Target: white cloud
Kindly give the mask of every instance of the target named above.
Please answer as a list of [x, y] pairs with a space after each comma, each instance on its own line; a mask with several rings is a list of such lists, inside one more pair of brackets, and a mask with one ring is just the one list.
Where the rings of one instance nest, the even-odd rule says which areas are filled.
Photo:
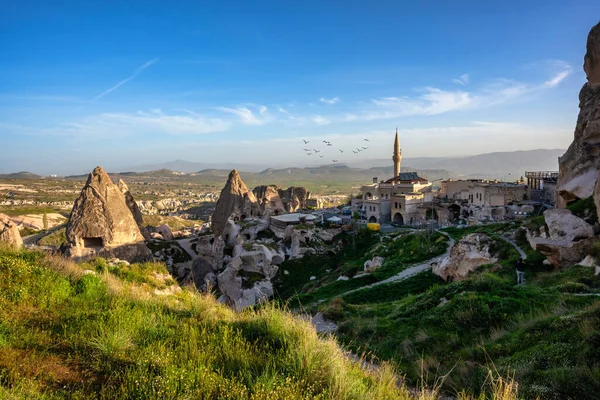
[[316, 115], [311, 118], [312, 121], [319, 125], [323, 125], [331, 123], [330, 122], [329, 120], [319, 115]]
[[124, 84], [132, 80], [140, 74], [144, 70], [150, 66], [158, 61], [158, 58], [148, 61], [136, 69], [131, 76], [117, 83], [117, 84], [93, 98], [93, 100], [97, 100], [101, 98], [107, 94], [115, 90]]
[[451, 81], [456, 84], [463, 85], [463, 86], [469, 84], [470, 79], [469, 74], [464, 74], [457, 78], [455, 78]]
[[[238, 116], [243, 124], [252, 125], [263, 125], [266, 121], [258, 118], [253, 112], [253, 111], [246, 107], [238, 107], [234, 108], [224, 107], [218, 107], [217, 110], [218, 110]], [[266, 112], [267, 108], [263, 106], [260, 107], [259, 114], [262, 115]]]
[[341, 100], [340, 99], [339, 97], [327, 98], [321, 97], [319, 100], [324, 103], [332, 105], [337, 103]]
[[545, 82], [545, 86], [550, 87], [554, 87], [557, 85], [569, 75], [572, 71], [570, 68], [569, 70], [565, 70], [556, 74], [554, 77], [549, 80]]

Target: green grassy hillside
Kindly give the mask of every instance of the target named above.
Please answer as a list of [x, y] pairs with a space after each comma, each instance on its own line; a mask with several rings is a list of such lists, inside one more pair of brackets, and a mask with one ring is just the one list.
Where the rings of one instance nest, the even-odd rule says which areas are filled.
[[380, 369], [364, 368], [344, 354], [333, 338], [319, 338], [310, 324], [272, 306], [238, 313], [216, 303], [213, 297], [179, 289], [161, 264], [152, 263], [110, 267], [102, 259], [79, 266], [58, 257], [45, 256], [34, 252], [0, 249], [0, 398], [21, 399], [43, 398], [182, 399], [411, 399], [408, 390], [396, 386], [398, 376], [385, 363]]
[[[552, 271], [542, 263], [544, 257], [530, 248], [524, 240], [519, 242], [528, 254], [527, 285], [517, 286], [513, 265], [519, 254], [497, 235], [516, 228], [516, 224], [497, 224], [462, 229], [448, 229], [448, 233], [456, 240], [469, 233], [479, 231], [487, 233], [493, 240], [492, 250], [500, 259], [498, 265], [483, 267], [464, 281], [448, 283], [427, 271], [408, 279], [344, 294], [347, 289], [357, 287], [359, 281], [365, 284], [379, 281], [392, 273], [441, 253], [442, 238], [433, 239], [441, 247], [428, 249], [421, 235], [404, 234], [395, 240], [383, 239], [368, 241], [367, 249], [359, 256], [342, 252], [345, 256], [337, 255], [337, 261], [329, 264], [322, 262], [286, 262], [280, 267], [289, 271], [280, 284], [279, 292], [293, 304], [301, 303], [303, 307], [314, 312], [318, 310], [339, 325], [336, 334], [340, 343], [356, 353], [365, 352], [389, 361], [406, 374], [409, 383], [416, 384], [424, 378], [431, 385], [443, 377], [443, 390], [452, 394], [465, 389], [469, 393], [487, 393], [490, 389], [486, 384], [489, 367], [492, 363], [502, 376], [514, 376], [525, 399], [595, 399], [600, 391], [600, 276], [594, 276], [594, 268], [577, 266], [563, 271]], [[342, 273], [349, 274], [374, 254], [386, 256], [384, 266], [368, 277], [339, 281], [334, 279]], [[309, 275], [315, 275], [317, 279], [309, 282]]]

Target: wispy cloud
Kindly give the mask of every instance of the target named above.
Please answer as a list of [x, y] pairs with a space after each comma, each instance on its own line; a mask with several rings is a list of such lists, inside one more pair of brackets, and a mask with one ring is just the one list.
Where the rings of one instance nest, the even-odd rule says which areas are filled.
[[324, 103], [332, 105], [337, 103], [340, 102], [340, 98], [339, 97], [327, 98], [321, 97], [319, 100]]
[[544, 83], [545, 86], [550, 87], [554, 87], [556, 86], [568, 76], [572, 73], [572, 68], [568, 67], [570, 68], [557, 73], [554, 77], [548, 80]]
[[132, 80], [137, 77], [140, 73], [152, 65], [156, 63], [160, 59], [156, 58], [145, 63], [136, 69], [131, 76], [117, 83], [117, 84], [93, 98], [94, 101], [99, 99], [117, 89], [124, 84]]
[[54, 127], [42, 129], [24, 126], [14, 127], [13, 131], [19, 134], [49, 136], [58, 136], [78, 138], [103, 137], [119, 137], [140, 134], [190, 135], [211, 133], [225, 131], [231, 126], [231, 122], [222, 119], [203, 116], [189, 110], [182, 114], [167, 113], [160, 109], [154, 109], [147, 111], [138, 111], [134, 113], [106, 113], [85, 117], [78, 120], [65, 122]]
[[239, 107], [232, 108], [230, 107], [217, 107], [216, 109], [220, 111], [232, 114], [238, 116], [243, 124], [252, 125], [262, 125], [268, 121], [267, 108], [266, 106], [258, 106], [258, 114], [265, 118], [259, 118], [250, 108], [243, 106]]
[[452, 80], [453, 83], [465, 86], [465, 85], [469, 84], [470, 79], [469, 74], [464, 74], [459, 77]]
[[314, 122], [319, 125], [325, 125], [330, 123], [331, 122], [327, 119], [319, 115], [316, 115], [311, 118], [313, 122]]

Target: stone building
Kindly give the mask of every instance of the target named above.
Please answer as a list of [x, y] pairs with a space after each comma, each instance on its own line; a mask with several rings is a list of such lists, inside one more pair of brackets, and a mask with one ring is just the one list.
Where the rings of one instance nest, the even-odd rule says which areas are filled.
[[559, 171], [528, 171], [524, 174], [527, 180], [528, 192], [528, 198], [531, 200], [551, 205], [555, 205], [556, 199], [556, 186], [559, 175]]
[[393, 221], [399, 224], [409, 223], [414, 222], [417, 214], [413, 212], [413, 206], [426, 201], [426, 192], [431, 192], [431, 182], [424, 178], [418, 176], [417, 172], [400, 173], [402, 157], [399, 138], [396, 130], [393, 155], [392, 159], [394, 163], [394, 176], [386, 180], [380, 180], [376, 177], [373, 178], [373, 184], [361, 186], [361, 197], [352, 200], [352, 209], [362, 214], [362, 218], [370, 222], [389, 222]]
[[522, 184], [503, 182], [480, 180], [456, 180], [441, 181], [440, 197], [449, 200], [459, 200], [465, 202], [470, 205], [483, 206], [506, 206], [512, 203], [523, 201], [527, 198], [527, 186]]

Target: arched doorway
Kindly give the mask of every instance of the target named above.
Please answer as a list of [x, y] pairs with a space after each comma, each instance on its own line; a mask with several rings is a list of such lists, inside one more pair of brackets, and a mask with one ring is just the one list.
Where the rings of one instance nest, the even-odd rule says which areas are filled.
[[393, 218], [393, 223], [397, 225], [403, 225], [404, 223], [403, 217], [402, 214], [398, 212], [398, 213], [395, 214]]
[[371, 200], [373, 197], [371, 193], [370, 192], [366, 192], [368, 193], [365, 193], [364, 198], [366, 200]]
[[377, 222], [377, 218], [375, 216], [371, 216], [368, 221], [370, 223], [375, 223]]

